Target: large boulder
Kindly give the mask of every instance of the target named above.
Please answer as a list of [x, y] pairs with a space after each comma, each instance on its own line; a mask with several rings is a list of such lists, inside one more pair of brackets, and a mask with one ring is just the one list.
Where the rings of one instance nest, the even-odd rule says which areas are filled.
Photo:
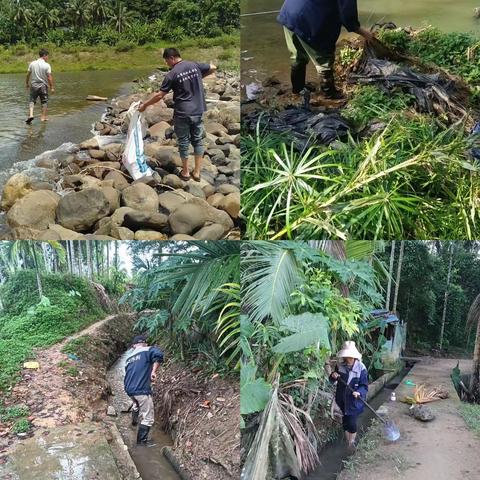
[[110, 213], [110, 204], [107, 197], [102, 190], [95, 188], [88, 188], [77, 192], [72, 192], [62, 198], [58, 204], [57, 213], [57, 220], [59, 224], [68, 229], [80, 232], [86, 232], [90, 230], [96, 222]]
[[160, 213], [156, 213], [134, 210], [133, 211], [127, 212], [124, 217], [123, 225], [134, 231], [139, 230], [154, 230], [159, 231], [166, 228], [168, 224], [168, 219], [167, 215]]
[[113, 213], [113, 212], [119, 208], [120, 208], [120, 195], [119, 191], [112, 187], [107, 186], [103, 186], [102, 191], [106, 197], [109, 203], [110, 207], [109, 214]]
[[232, 218], [237, 219], [239, 215], [240, 207], [240, 193], [230, 193], [223, 198], [218, 205], [218, 208], [227, 212]]
[[174, 111], [172, 108], [168, 108], [163, 101], [161, 101], [151, 106], [145, 111], [144, 116], [149, 126], [157, 124], [160, 122], [171, 122], [173, 119], [173, 115]]
[[194, 237], [199, 240], [218, 240], [222, 238], [224, 234], [224, 228], [222, 225], [214, 224], [207, 225], [203, 227], [197, 232], [195, 233]]
[[38, 168], [31, 168], [16, 174], [9, 178], [4, 187], [2, 195], [1, 208], [5, 210], [9, 209], [15, 202], [29, 193], [38, 190], [53, 190], [56, 182], [60, 176], [56, 172], [50, 169], [37, 167]]
[[104, 177], [104, 181], [113, 181], [113, 187], [118, 190], [120, 190], [120, 191], [129, 186], [129, 183], [123, 174], [117, 171], [111, 171]]
[[11, 228], [26, 227], [38, 230], [46, 230], [50, 224], [55, 223], [55, 212], [60, 199], [59, 195], [49, 190], [32, 191], [17, 201], [7, 213], [7, 221]]
[[137, 183], [139, 184], [132, 185], [126, 188], [122, 192], [122, 205], [138, 210], [149, 212], [157, 212], [159, 208], [159, 202], [157, 193], [153, 188], [143, 183]]
[[165, 131], [169, 129], [170, 128], [170, 124], [164, 121], [161, 121], [151, 126], [148, 130], [148, 132], [152, 138], [166, 139], [165, 138]]
[[190, 199], [193, 196], [187, 192], [177, 190], [175, 191], [168, 191], [161, 194], [158, 197], [160, 207], [161, 207], [170, 213], [174, 212], [177, 208]]
[[85, 238], [83, 235], [72, 230], [67, 229], [57, 224], [51, 224], [48, 229], [40, 233], [37, 237], [38, 240], [77, 240]]
[[217, 122], [209, 122], [205, 124], [205, 131], [210, 134], [214, 135], [218, 137], [221, 137], [227, 134], [228, 132], [227, 128], [223, 125]]
[[221, 225], [226, 233], [233, 227], [233, 222], [229, 215], [225, 212], [217, 209], [208, 204], [205, 200], [193, 196], [192, 198], [178, 207], [169, 217], [170, 228], [174, 234], [192, 234], [199, 230], [207, 221]]
[[168, 238], [165, 234], [160, 232], [149, 230], [139, 230], [135, 232], [135, 240], [167, 240]]

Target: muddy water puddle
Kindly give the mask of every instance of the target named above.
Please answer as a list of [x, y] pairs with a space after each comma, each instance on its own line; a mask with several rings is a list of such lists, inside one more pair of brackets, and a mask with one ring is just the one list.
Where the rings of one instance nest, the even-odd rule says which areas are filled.
[[[340, 438], [326, 446], [320, 454], [321, 465], [304, 480], [335, 480], [343, 468], [345, 462], [351, 454], [344, 442], [343, 435]], [[383, 404], [388, 405], [391, 393], [399, 384], [411, 368], [406, 368], [398, 374], [390, 380], [390, 381], [373, 399], [369, 400], [369, 404], [376, 410]], [[366, 407], [364, 413], [360, 416], [358, 424], [359, 429], [357, 434], [361, 437], [369, 427], [374, 416]]]
[[124, 367], [126, 356], [125, 352], [116, 362], [107, 373], [107, 380], [109, 381], [112, 391], [112, 395], [109, 400], [109, 404], [114, 406], [117, 413], [116, 422], [117, 427], [125, 443], [128, 447], [130, 455], [136, 466], [143, 480], [177, 480], [181, 479], [161, 452], [163, 447], [172, 445], [171, 437], [163, 432], [156, 422], [150, 430], [150, 436], [153, 446], [141, 447], [136, 445], [136, 437], [137, 427], [131, 426], [131, 417], [129, 413], [123, 413], [121, 412], [127, 410], [131, 402], [123, 389]]

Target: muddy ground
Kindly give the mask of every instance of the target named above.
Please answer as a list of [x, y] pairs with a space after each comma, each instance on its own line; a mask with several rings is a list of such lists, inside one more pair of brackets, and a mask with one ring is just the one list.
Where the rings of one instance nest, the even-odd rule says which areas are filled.
[[[12, 432], [13, 422], [0, 424], [0, 467], [8, 462], [13, 453], [20, 448], [32, 437], [50, 438], [59, 428], [88, 424], [95, 425], [86, 432], [93, 436], [99, 434], [112, 443], [111, 448], [115, 452], [115, 443], [111, 430], [112, 418], [106, 415], [111, 389], [106, 376], [108, 369], [126, 348], [131, 338], [133, 326], [137, 318], [136, 314], [122, 314], [109, 317], [49, 348], [37, 352], [36, 359], [41, 367], [37, 370], [23, 370], [19, 381], [5, 400], [5, 406], [26, 405], [30, 412], [29, 420], [32, 425], [30, 432], [19, 436]], [[226, 480], [239, 477], [239, 396], [238, 381], [221, 379], [217, 376], [203, 376], [201, 372], [170, 361], [162, 366], [154, 392], [157, 419], [173, 437], [173, 451], [183, 469], [191, 475], [192, 480], [207, 478]], [[122, 456], [116, 454], [116, 460], [125, 480], [132, 478]], [[73, 341], [80, 342], [74, 355], [62, 352], [65, 346]]]

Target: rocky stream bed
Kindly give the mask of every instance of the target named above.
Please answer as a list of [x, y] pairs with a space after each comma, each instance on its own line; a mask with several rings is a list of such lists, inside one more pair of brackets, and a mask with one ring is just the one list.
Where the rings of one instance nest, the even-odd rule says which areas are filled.
[[173, 119], [173, 94], [169, 94], [161, 101], [146, 110], [144, 117], [148, 127], [145, 141], [145, 157], [154, 174], [136, 181], [132, 180], [122, 163], [128, 125], [127, 110], [133, 102], [145, 99], [158, 88], [163, 76], [161, 72], [152, 76], [142, 92], [119, 97], [112, 100], [101, 120], [95, 124], [93, 137], [79, 144], [65, 144], [58, 149], [39, 156], [23, 165], [23, 169], [9, 177], [3, 188], [1, 206], [6, 221], [0, 228], [0, 239], [65, 240], [69, 239], [172, 240], [200, 239], [204, 240], [239, 239], [240, 181], [240, 117], [239, 80], [237, 76], [221, 72], [204, 79], [208, 110], [204, 116], [206, 135], [205, 142], [206, 150], [200, 182], [181, 180], [176, 173], [181, 164], [172, 125]]

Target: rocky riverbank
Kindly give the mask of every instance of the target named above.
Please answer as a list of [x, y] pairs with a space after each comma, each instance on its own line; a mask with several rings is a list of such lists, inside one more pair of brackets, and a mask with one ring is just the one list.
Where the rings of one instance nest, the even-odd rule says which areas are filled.
[[[163, 73], [152, 76], [141, 92], [113, 99], [101, 121], [95, 123], [95, 136], [67, 150], [54, 151], [36, 158], [28, 167], [7, 180], [2, 193], [1, 207], [7, 221], [0, 230], [0, 239], [64, 240], [69, 239], [173, 240], [192, 239], [214, 240], [239, 238], [240, 180], [240, 109], [238, 77], [220, 72], [205, 79], [208, 111], [205, 115], [206, 149], [201, 182], [183, 181], [175, 174], [181, 164], [172, 125], [173, 115], [173, 97], [171, 93], [144, 113], [148, 128], [144, 146], [147, 162], [154, 171], [153, 176], [133, 181], [122, 164], [122, 158], [128, 126], [126, 120], [127, 110], [133, 102], [147, 98], [161, 83]], [[193, 155], [190, 163], [193, 169]]]

